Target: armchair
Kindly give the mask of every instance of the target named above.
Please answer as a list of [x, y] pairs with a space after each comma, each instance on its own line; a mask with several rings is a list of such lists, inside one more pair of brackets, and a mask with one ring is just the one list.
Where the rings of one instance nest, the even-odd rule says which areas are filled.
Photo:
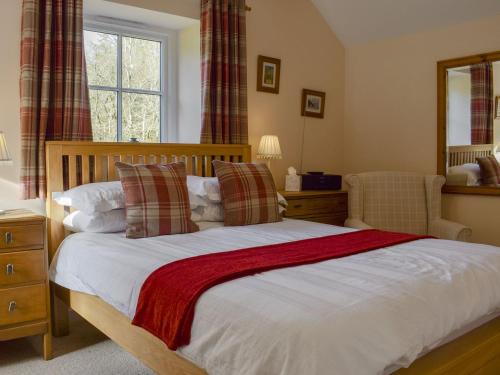
[[441, 189], [446, 180], [443, 176], [431, 175], [426, 176], [413, 173], [395, 172], [371, 172], [365, 173], [348, 175], [345, 180], [349, 188], [349, 216], [345, 223], [347, 227], [362, 229], [374, 228], [391, 231], [431, 235], [443, 239], [463, 241], [469, 241], [471, 234], [471, 229], [463, 225], [442, 219], [441, 214]]

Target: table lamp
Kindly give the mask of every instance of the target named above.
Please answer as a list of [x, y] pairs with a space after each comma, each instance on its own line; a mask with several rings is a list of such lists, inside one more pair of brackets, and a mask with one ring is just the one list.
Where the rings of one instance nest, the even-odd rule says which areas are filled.
[[[0, 165], [7, 165], [12, 163], [12, 160], [8, 151], [5, 137], [4, 133], [0, 130]], [[1, 209], [0, 210], [0, 215], [2, 215], [6, 213], [6, 211]]]
[[271, 159], [281, 159], [282, 155], [279, 142], [278, 137], [274, 135], [265, 135], [261, 138], [257, 153], [257, 159], [265, 159], [269, 168]]
[[4, 133], [0, 130], [0, 165], [11, 164], [12, 160], [8, 151], [8, 150]]

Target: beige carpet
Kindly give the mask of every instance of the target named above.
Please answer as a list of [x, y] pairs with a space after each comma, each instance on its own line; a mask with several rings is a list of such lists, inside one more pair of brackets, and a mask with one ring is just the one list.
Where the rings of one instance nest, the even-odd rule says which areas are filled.
[[54, 357], [51, 361], [44, 361], [41, 356], [41, 337], [36, 337], [21, 339], [5, 342], [0, 342], [0, 375], [78, 375], [82, 374], [103, 375], [111, 374], [116, 375], [150, 375], [154, 373], [128, 353], [120, 348], [97, 330], [77, 316], [72, 314], [70, 327], [71, 331], [70, 336], [53, 339]]

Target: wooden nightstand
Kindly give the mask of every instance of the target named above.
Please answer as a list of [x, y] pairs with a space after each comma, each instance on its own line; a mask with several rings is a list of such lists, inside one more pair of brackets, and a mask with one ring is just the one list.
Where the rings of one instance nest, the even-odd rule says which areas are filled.
[[43, 335], [43, 355], [46, 360], [51, 359], [52, 354], [51, 341], [50, 308], [48, 269], [48, 256], [46, 242], [46, 220], [44, 216], [37, 215], [27, 210], [12, 210], [0, 216], [0, 341], [4, 341], [34, 335]]
[[311, 221], [335, 225], [339, 226], [343, 226], [348, 214], [347, 210], [348, 206], [348, 192], [342, 191], [322, 190], [324, 191], [310, 191], [292, 192], [280, 191], [288, 203], [287, 209], [284, 213], [284, 217]]

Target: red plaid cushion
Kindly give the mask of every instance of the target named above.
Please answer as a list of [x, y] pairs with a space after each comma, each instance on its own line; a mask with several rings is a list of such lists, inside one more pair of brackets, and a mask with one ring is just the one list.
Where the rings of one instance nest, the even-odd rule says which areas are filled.
[[276, 188], [271, 174], [266, 165], [262, 164], [240, 163], [230, 163], [215, 160], [213, 164], [216, 175], [219, 179], [222, 201], [224, 209], [224, 222], [226, 226], [233, 226], [246, 225], [275, 222], [282, 220], [280, 215]]
[[191, 213], [187, 186], [185, 165], [181, 163], [175, 163], [164, 165], [133, 165], [117, 162], [116, 166], [118, 170], [125, 195], [125, 200], [127, 224], [126, 234], [127, 238], [140, 238], [171, 234], [188, 233], [197, 231], [199, 227], [190, 220]]
[[491, 185], [500, 186], [500, 165], [495, 156], [491, 155], [490, 156], [477, 158], [476, 159], [480, 167], [481, 172], [481, 176], [483, 185]]

